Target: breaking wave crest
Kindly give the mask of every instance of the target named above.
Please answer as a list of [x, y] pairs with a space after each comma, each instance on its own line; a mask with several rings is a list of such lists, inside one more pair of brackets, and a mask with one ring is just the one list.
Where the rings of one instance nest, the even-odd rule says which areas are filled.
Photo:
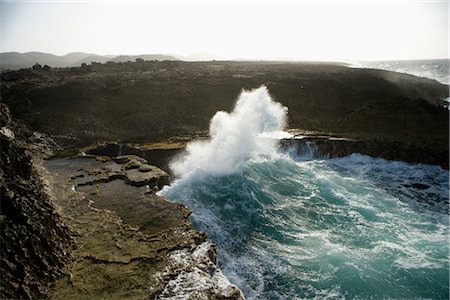
[[270, 133], [278, 133], [283, 130], [286, 123], [287, 108], [272, 100], [266, 87], [264, 86], [254, 90], [242, 92], [231, 113], [220, 111], [215, 114], [210, 123], [209, 133], [210, 139], [206, 141], [190, 142], [187, 147], [187, 155], [173, 162], [170, 167], [178, 177], [188, 177], [194, 174], [227, 175], [234, 173], [244, 166], [252, 157], [264, 155], [272, 155], [275, 151], [276, 139], [270, 138]]

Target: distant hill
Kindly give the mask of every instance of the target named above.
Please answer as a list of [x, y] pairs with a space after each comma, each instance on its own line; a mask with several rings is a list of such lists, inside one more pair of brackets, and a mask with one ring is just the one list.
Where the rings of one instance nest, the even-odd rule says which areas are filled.
[[83, 57], [75, 63], [74, 62], [74, 66], [79, 66], [84, 63], [89, 64], [90, 64], [93, 62], [101, 63], [105, 63], [115, 57], [113, 56], [100, 56], [102, 55], [91, 54], [91, 55]]
[[25, 68], [29, 68], [38, 62], [42, 66], [47, 65], [51, 67], [75, 67], [79, 66], [83, 63], [89, 64], [92, 62], [104, 63], [109, 61], [118, 62], [134, 61], [138, 58], [141, 58], [145, 60], [180, 60], [174, 56], [159, 54], [153, 54], [131, 55], [132, 56], [124, 55], [115, 56], [107, 55], [101, 55], [79, 52], [75, 52], [62, 56], [55, 55], [41, 52], [29, 52], [25, 53], [13, 52], [8, 52], [4, 53], [0, 53], [0, 70], [15, 70]]
[[140, 55], [131, 55], [133, 56], [127, 55], [121, 55], [109, 60], [109, 61], [116, 62], [121, 62], [134, 61], [138, 58], [140, 58], [147, 61], [157, 60], [158, 61], [171, 60], [171, 61], [175, 60], [179, 60], [179, 59], [173, 56], [160, 54], [144, 54]]

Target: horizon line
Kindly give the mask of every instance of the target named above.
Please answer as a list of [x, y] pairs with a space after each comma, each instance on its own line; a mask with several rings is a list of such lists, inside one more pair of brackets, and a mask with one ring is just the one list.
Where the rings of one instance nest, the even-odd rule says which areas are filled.
[[204, 59], [195, 59], [192, 61], [228, 61], [239, 60], [243, 61], [247, 60], [252, 61], [290, 61], [294, 62], [309, 61], [338, 62], [342, 62], [355, 61], [359, 62], [380, 61], [406, 61], [429, 60], [450, 60], [450, 57], [421, 58], [399, 58], [377, 59], [360, 59], [338, 58], [300, 58], [284, 56], [270, 57], [259, 57], [255, 58], [247, 57], [224, 58], [219, 55], [214, 59], [215, 54], [199, 51], [185, 55], [174, 53], [165, 53], [161, 52], [149, 53], [143, 53], [137, 54], [131, 53], [101, 54], [93, 52], [75, 51], [68, 52], [64, 54], [58, 54], [36, 50], [34, 51], [6, 51], [0, 52], [2, 54], [15, 53], [20, 54], [39, 53], [52, 55], [58, 57], [62, 57], [76, 53], [94, 55], [109, 57], [128, 56], [153, 55], [159, 55], [172, 56], [182, 61], [184, 57], [188, 62], [190, 57], [202, 53], [213, 58]]

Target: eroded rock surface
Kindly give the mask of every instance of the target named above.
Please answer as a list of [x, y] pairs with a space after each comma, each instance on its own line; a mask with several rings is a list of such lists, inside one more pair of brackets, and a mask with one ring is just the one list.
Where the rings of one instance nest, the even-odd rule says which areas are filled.
[[104, 143], [96, 144], [86, 147], [84, 150], [87, 154], [107, 156], [112, 157], [126, 155], [134, 155], [145, 158], [150, 164], [170, 172], [169, 166], [171, 159], [181, 154], [185, 149], [187, 141], [198, 136], [182, 137], [174, 138], [174, 141], [169, 140], [169, 142], [141, 144], [134, 144]]
[[0, 298], [5, 299], [30, 298], [77, 299], [243, 299], [240, 290], [228, 281], [217, 266], [215, 248], [205, 241], [205, 235], [193, 229], [188, 219], [191, 211], [183, 205], [169, 201], [155, 194], [162, 186], [169, 183], [169, 175], [159, 168], [149, 165], [145, 159], [132, 155], [110, 157], [102, 156], [86, 156], [52, 159], [43, 162], [42, 158], [49, 157], [57, 147], [48, 136], [32, 132], [11, 121], [6, 106], [0, 105], [1, 167], [0, 171], [1, 195], [1, 275]]
[[294, 148], [299, 155], [308, 155], [313, 152], [320, 157], [344, 157], [354, 153], [358, 153], [374, 157], [378, 157], [390, 160], [399, 160], [411, 163], [419, 163], [439, 165], [448, 170], [449, 166], [449, 162], [448, 149], [444, 149], [439, 147], [432, 147], [426, 144], [420, 144], [410, 143], [403, 141], [395, 141], [371, 139], [358, 139], [338, 138], [327, 136], [304, 136], [280, 140], [280, 146], [285, 149]]
[[[57, 281], [51, 294], [52, 299], [111, 298], [137, 299], [174, 296], [178, 299], [241, 299], [239, 289], [228, 281], [219, 270], [212, 255], [201, 256], [205, 243], [205, 235], [193, 229], [191, 224], [187, 219], [191, 211], [182, 204], [175, 203], [156, 195], [155, 191], [168, 183], [169, 177], [165, 172], [153, 166], [148, 165], [144, 159], [135, 156], [105, 157], [86, 156], [73, 158], [61, 158], [47, 161], [40, 166], [40, 172], [46, 180], [46, 188], [62, 217], [75, 234], [75, 239], [79, 247], [74, 253], [74, 259], [68, 266], [68, 275]], [[197, 269], [195, 275], [200, 281], [185, 280], [181, 285], [173, 286], [173, 280], [183, 274], [188, 274]], [[181, 266], [173, 260], [175, 253], [185, 253]]]
[[216, 248], [208, 242], [204, 242], [198, 246], [192, 251], [185, 249], [172, 251], [168, 255], [171, 265], [171, 278], [166, 285], [164, 289], [155, 299], [236, 299], [234, 300], [244, 299], [241, 291], [226, 278], [216, 264]]
[[69, 258], [73, 243], [71, 233], [63, 223], [47, 196], [43, 191], [42, 184], [32, 162], [34, 148], [22, 138], [22, 131], [11, 121], [7, 107], [0, 104], [1, 121], [0, 140], [0, 148], [1, 152], [0, 169], [1, 203], [0, 210], [1, 256], [0, 299], [34, 298], [45, 298], [48, 293], [49, 284], [64, 274], [64, 267]]

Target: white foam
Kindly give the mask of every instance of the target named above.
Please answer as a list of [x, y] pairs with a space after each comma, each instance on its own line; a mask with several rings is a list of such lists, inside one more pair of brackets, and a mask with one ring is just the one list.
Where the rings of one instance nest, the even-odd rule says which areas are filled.
[[171, 164], [171, 168], [177, 177], [186, 177], [195, 174], [227, 175], [237, 172], [247, 163], [249, 159], [257, 155], [268, 155], [276, 152], [276, 138], [288, 136], [286, 134], [280, 135], [286, 123], [287, 108], [272, 100], [266, 87], [262, 86], [251, 91], [243, 91], [239, 97], [232, 112], [228, 113], [223, 111], [217, 112], [211, 121], [209, 131], [210, 139], [206, 141], [189, 143], [187, 147], [187, 154]]
[[272, 131], [270, 132], [264, 132], [258, 135], [258, 137], [263, 138], [273, 139], [280, 140], [278, 139], [292, 138], [293, 136], [293, 135], [287, 132], [283, 131]]

